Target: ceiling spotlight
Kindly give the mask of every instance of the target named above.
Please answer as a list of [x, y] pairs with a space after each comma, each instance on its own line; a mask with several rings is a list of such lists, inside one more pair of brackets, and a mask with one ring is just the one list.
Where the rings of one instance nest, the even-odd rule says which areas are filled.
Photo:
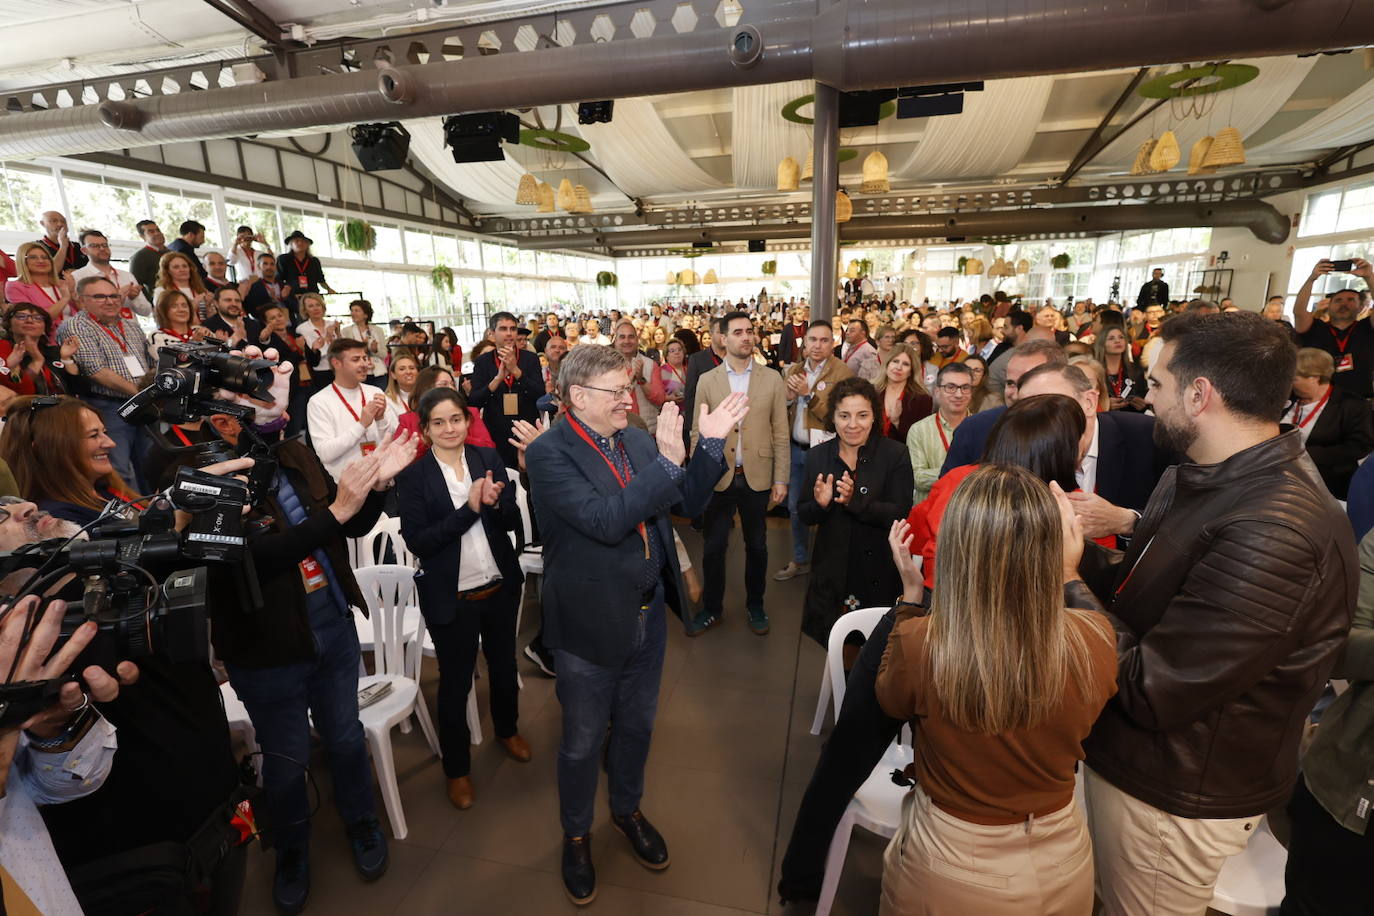
[[577, 111], [579, 123], [585, 125], [599, 123], [608, 123], [612, 121], [614, 104], [614, 100], [586, 102], [579, 103]]
[[353, 150], [364, 171], [394, 170], [404, 167], [411, 139], [409, 133], [399, 122], [360, 124], [350, 129]]
[[958, 114], [963, 111], [964, 92], [982, 91], [985, 85], [981, 80], [961, 83], [941, 84], [918, 87], [904, 87], [897, 91], [897, 118], [914, 118]]
[[518, 117], [512, 113], [497, 111], [455, 115], [445, 118], [443, 122], [445, 145], [451, 148], [454, 161], [458, 163], [492, 161], [499, 161], [505, 158], [500, 142], [518, 143], [520, 126]]

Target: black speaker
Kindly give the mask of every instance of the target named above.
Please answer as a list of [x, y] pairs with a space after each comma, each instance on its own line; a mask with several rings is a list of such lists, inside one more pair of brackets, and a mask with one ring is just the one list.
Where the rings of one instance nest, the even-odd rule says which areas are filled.
[[748, 252], [753, 253], [762, 252], [766, 252], [766, 240], [760, 239], [748, 240]]
[[714, 249], [715, 243], [711, 241], [693, 241], [692, 245], [694, 249]]
[[353, 139], [352, 148], [362, 168], [367, 172], [399, 169], [405, 166], [411, 136], [399, 122], [355, 125], [350, 132]]

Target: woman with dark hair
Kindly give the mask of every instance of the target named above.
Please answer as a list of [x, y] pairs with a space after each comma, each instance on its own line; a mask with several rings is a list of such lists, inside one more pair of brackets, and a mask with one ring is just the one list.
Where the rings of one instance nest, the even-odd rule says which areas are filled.
[[973, 388], [969, 404], [969, 414], [979, 413], [982, 409], [997, 406], [988, 400], [988, 362], [983, 356], [976, 354], [969, 354], [963, 363], [971, 372]]
[[1109, 409], [1142, 412], [1148, 408], [1144, 399], [1147, 389], [1144, 373], [1132, 357], [1131, 348], [1124, 328], [1119, 325], [1109, 325], [1104, 322], [1102, 329], [1093, 341], [1093, 356], [1104, 368], [1107, 388], [1109, 393]]
[[[419, 438], [416, 460], [424, 456], [429, 447], [424, 438], [417, 408], [420, 401], [427, 392], [438, 387], [458, 391], [454, 374], [447, 369], [431, 365], [418, 372], [410, 397], [411, 409], [400, 415], [397, 436], [408, 430]], [[495, 448], [494, 440], [483, 421], [479, 409], [468, 406], [470, 422], [466, 438], [467, 444], [480, 447]], [[459, 396], [467, 399], [459, 391]]]
[[370, 302], [364, 299], [358, 299], [351, 302], [349, 306], [351, 322], [340, 329], [339, 336], [343, 338], [359, 340], [366, 344], [375, 372], [367, 378], [367, 383], [379, 388], [387, 389], [387, 375], [383, 361], [387, 353], [386, 340], [386, 330], [380, 325], [373, 323], [374, 309]]
[[59, 346], [49, 344], [53, 319], [44, 309], [29, 302], [18, 302], [11, 305], [3, 316], [4, 339], [0, 339], [0, 359], [4, 359], [4, 368], [0, 375], [0, 385], [17, 396], [63, 394], [73, 391], [80, 379], [79, 368], [73, 358], [78, 346], [77, 335], [72, 335]]
[[433, 388], [419, 399], [417, 415], [430, 451], [399, 474], [396, 481], [402, 538], [421, 563], [415, 579], [420, 609], [433, 640], [439, 668], [438, 711], [440, 741], [449, 801], [462, 810], [474, 803], [470, 772], [470, 735], [466, 719], [466, 699], [471, 689], [479, 644], [486, 656], [492, 721], [497, 740], [514, 760], [527, 763], [531, 758], [530, 746], [518, 732], [518, 688], [516, 666], [516, 617], [523, 576], [508, 532], [519, 530], [521, 518], [502, 458], [495, 449], [473, 446], [467, 440], [471, 417], [462, 395], [451, 388]]
[[10, 467], [22, 495], [53, 516], [83, 525], [94, 521], [111, 498], [133, 501], [137, 494], [116, 473], [109, 457], [116, 444], [108, 435], [100, 415], [75, 398], [66, 396], [21, 397], [12, 402], [0, 438], [0, 458]]
[[910, 510], [913, 486], [912, 472], [904, 446], [882, 434], [882, 404], [871, 383], [853, 375], [835, 383], [826, 407], [825, 426], [835, 437], [808, 450], [798, 511], [804, 524], [818, 526], [802, 621], [802, 631], [825, 648], [831, 627], [842, 614], [857, 608], [888, 604], [900, 588], [900, 579], [885, 544], [891, 524]]
[[463, 358], [463, 351], [458, 342], [457, 334], [452, 327], [441, 327], [436, 336], [432, 365], [452, 370], [456, 367], [461, 370]]
[[702, 349], [700, 340], [694, 331], [686, 327], [680, 327], [672, 333], [673, 338], [681, 341], [686, 351], [686, 357], [689, 358], [694, 354]]

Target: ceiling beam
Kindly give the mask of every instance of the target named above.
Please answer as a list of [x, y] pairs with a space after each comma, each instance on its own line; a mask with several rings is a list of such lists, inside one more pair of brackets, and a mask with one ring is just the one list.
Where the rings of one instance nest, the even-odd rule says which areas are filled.
[[285, 45], [282, 39], [283, 29], [248, 0], [202, 0], [208, 5], [246, 30], [260, 38], [274, 49], [283, 49]]
[[1066, 183], [1089, 161], [1107, 145], [1100, 140], [1104, 131], [1124, 105], [1132, 96], [1149, 71], [1150, 67], [1140, 67], [1071, 161], [1069, 166], [1060, 177], [1060, 183]]

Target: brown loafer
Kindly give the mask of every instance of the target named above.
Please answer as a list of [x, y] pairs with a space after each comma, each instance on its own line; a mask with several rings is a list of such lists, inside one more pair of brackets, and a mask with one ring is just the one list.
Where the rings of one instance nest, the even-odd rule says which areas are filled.
[[472, 806], [474, 800], [471, 779], [467, 776], [456, 778], [447, 779], [447, 793], [450, 801], [457, 809], [466, 810]]
[[499, 743], [503, 746], [509, 756], [519, 762], [529, 762], [532, 757], [532, 751], [527, 741], [521, 735], [517, 734], [507, 738], [498, 738]]

